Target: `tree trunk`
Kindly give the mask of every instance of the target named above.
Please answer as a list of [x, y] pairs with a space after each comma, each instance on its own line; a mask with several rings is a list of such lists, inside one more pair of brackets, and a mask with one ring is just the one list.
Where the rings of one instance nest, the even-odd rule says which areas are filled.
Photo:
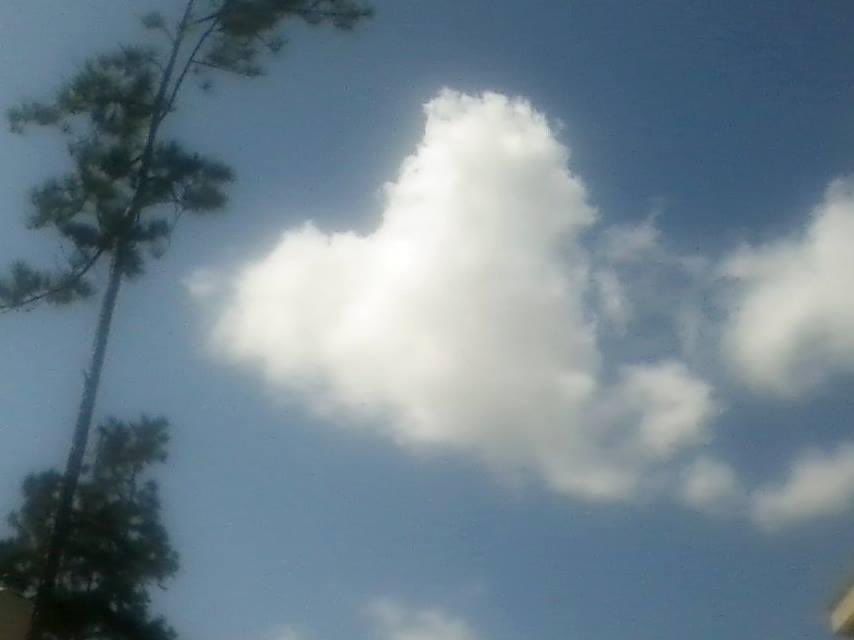
[[[46, 605], [50, 603], [54, 593], [63, 551], [71, 533], [73, 502], [83, 465], [87, 445], [114, 312], [121, 283], [124, 241], [120, 239], [116, 242], [112, 256], [108, 283], [102, 302], [89, 367], [85, 374], [84, 387], [73, 436], [72, 446], [63, 477], [60, 497], [55, 516], [40, 580], [34, 602], [31, 627], [26, 640], [42, 640]], [[192, 60], [192, 54], [170, 97], [169, 89], [190, 22], [196, 0], [187, 0], [173, 43], [169, 58], [163, 73], [154, 103], [154, 107], [140, 167], [139, 180], [124, 221], [130, 226], [135, 224], [142, 207], [159, 127], [171, 108]]]
[[71, 533], [73, 502], [82, 469], [87, 445], [113, 317], [122, 278], [122, 248], [117, 246], [112, 256], [108, 283], [102, 301], [89, 366], [84, 375], [84, 386], [74, 431], [72, 445], [67, 461], [61, 487], [61, 492], [46, 553], [39, 585], [34, 602], [32, 622], [27, 640], [41, 640], [45, 607], [52, 599], [59, 569], [63, 550]]

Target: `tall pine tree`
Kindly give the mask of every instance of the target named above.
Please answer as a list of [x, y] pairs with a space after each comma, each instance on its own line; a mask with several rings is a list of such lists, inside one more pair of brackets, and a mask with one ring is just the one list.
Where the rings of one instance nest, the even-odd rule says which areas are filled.
[[[152, 466], [166, 461], [167, 421], [143, 417], [140, 421], [126, 424], [113, 419], [98, 428], [94, 446], [84, 465], [71, 512], [70, 529], [71, 535], [58, 568], [55, 589], [43, 604], [42, 621], [43, 637], [56, 640], [172, 640], [175, 634], [165, 621], [149, 613], [149, 588], [161, 585], [177, 571], [178, 559], [160, 519], [158, 488], [152, 477]], [[50, 540], [50, 526], [62, 489], [62, 475], [54, 470], [28, 476], [23, 483], [23, 506], [8, 517], [13, 535], [0, 541], [0, 582], [26, 596], [34, 596], [38, 589], [43, 558]]]
[[216, 72], [252, 77], [262, 74], [264, 55], [278, 53], [285, 43], [282, 30], [295, 21], [347, 30], [371, 14], [361, 0], [182, 0], [181, 14], [174, 21], [157, 12], [144, 16], [142, 25], [160, 40], [158, 45], [126, 46], [91, 60], [48, 102], [26, 102], [8, 113], [12, 131], [21, 132], [31, 125], [48, 127], [66, 139], [71, 170], [32, 189], [33, 212], [28, 223], [33, 229], [51, 232], [63, 245], [68, 263], [56, 271], [39, 270], [23, 262], [14, 263], [7, 277], [0, 279], [0, 310], [28, 308], [41, 302], [67, 304], [92, 294], [99, 275], [106, 280], [73, 435], [35, 604], [32, 640], [40, 639], [42, 605], [52, 597], [62, 555], [69, 541], [72, 504], [82, 467], [121, 282], [141, 275], [146, 257], [160, 254], [183, 212], [203, 214], [226, 205], [226, 187], [234, 176], [228, 165], [189, 150], [163, 134], [164, 123], [180, 108], [180, 97], [195, 78], [204, 89]]

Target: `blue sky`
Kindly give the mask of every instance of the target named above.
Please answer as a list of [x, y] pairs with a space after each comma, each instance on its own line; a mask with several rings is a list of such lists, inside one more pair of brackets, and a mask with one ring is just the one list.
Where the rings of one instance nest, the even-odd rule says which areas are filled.
[[[184, 225], [166, 257], [123, 291], [98, 414], [163, 413], [173, 424], [172, 458], [162, 477], [168, 523], [183, 559], [183, 571], [157, 604], [186, 638], [266, 640], [369, 638], [444, 640], [566, 639], [825, 638], [826, 604], [852, 571], [854, 459], [850, 443], [854, 315], [844, 287], [854, 267], [843, 246], [854, 229], [854, 197], [842, 179], [854, 170], [853, 8], [846, 2], [690, 2], [377, 0], [377, 18], [351, 35], [298, 31], [267, 77], [251, 83], [222, 82], [211, 96], [186, 98], [172, 133], [232, 162], [240, 178], [226, 216]], [[14, 506], [24, 473], [63, 460], [95, 311], [91, 303], [72, 310], [42, 310], [0, 317], [0, 505]], [[138, 34], [131, 2], [12, 0], [0, 7], [0, 104], [46, 95], [89, 54]], [[54, 259], [51, 245], [22, 226], [28, 186], [62, 169], [62, 153], [49, 138], [2, 135], [0, 258]]]

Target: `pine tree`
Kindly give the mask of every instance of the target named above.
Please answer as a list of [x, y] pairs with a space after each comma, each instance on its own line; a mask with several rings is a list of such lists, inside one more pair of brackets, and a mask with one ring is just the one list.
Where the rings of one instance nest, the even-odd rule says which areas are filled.
[[49, 127], [66, 139], [71, 168], [65, 175], [48, 181], [32, 190], [30, 228], [47, 231], [58, 237], [68, 262], [58, 270], [39, 270], [21, 261], [13, 264], [7, 277], [0, 279], [0, 310], [29, 308], [41, 302], [67, 304], [93, 294], [98, 275], [106, 280], [82, 394], [39, 589], [36, 595], [32, 639], [39, 639], [41, 607], [53, 590], [63, 550], [68, 541], [70, 512], [85, 454], [114, 314], [122, 282], [141, 275], [146, 257], [160, 255], [183, 212], [201, 214], [223, 208], [227, 202], [226, 187], [235, 177], [227, 164], [189, 150], [163, 134], [163, 124], [180, 106], [180, 97], [193, 78], [202, 89], [209, 87], [215, 72], [251, 77], [262, 74], [265, 55], [278, 53], [284, 45], [283, 30], [294, 21], [349, 30], [372, 12], [358, 0], [184, 0], [181, 16], [172, 22], [156, 11], [143, 17], [143, 25], [162, 45], [126, 46], [91, 60], [48, 102], [28, 102], [8, 111], [12, 131], [22, 132], [29, 126]]
[[[42, 605], [42, 636], [51, 640], [172, 640], [176, 635], [163, 619], [151, 616], [149, 588], [161, 585], [177, 571], [178, 559], [161, 522], [157, 483], [151, 478], [152, 466], [166, 461], [167, 425], [166, 420], [143, 417], [140, 421], [127, 424], [112, 419], [98, 428], [95, 445], [84, 466], [73, 504], [70, 521], [71, 537], [63, 553], [51, 598]], [[62, 475], [54, 470], [28, 476], [23, 483], [23, 506], [8, 517], [13, 535], [0, 541], [0, 582], [26, 596], [34, 596], [39, 586], [42, 560], [50, 539], [50, 526], [62, 488]]]

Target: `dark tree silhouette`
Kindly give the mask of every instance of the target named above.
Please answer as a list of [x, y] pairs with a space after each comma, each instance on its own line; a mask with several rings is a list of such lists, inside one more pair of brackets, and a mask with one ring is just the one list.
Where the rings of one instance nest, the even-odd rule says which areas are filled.
[[234, 174], [226, 164], [191, 151], [172, 139], [164, 139], [163, 124], [180, 106], [180, 98], [192, 78], [205, 90], [217, 72], [252, 77], [262, 74], [264, 55], [278, 53], [285, 43], [282, 31], [293, 21], [348, 30], [371, 13], [359, 0], [183, 0], [181, 16], [171, 21], [156, 11], [143, 17], [143, 26], [160, 41], [160, 46], [126, 46], [91, 60], [48, 102], [28, 102], [8, 111], [12, 131], [21, 132], [31, 125], [49, 127], [66, 139], [71, 171], [33, 189], [30, 227], [57, 235], [68, 261], [56, 271], [40, 270], [22, 262], [14, 263], [7, 277], [0, 279], [0, 310], [25, 309], [42, 302], [66, 304], [92, 294], [98, 275], [106, 281], [82, 394], [39, 589], [36, 594], [31, 639], [39, 639], [41, 607], [53, 591], [63, 550], [68, 542], [71, 508], [82, 466], [121, 282], [141, 275], [146, 255], [159, 256], [183, 212], [200, 214], [220, 209], [226, 204], [226, 189]]
[[[42, 635], [52, 640], [171, 640], [176, 635], [163, 619], [152, 616], [149, 610], [149, 588], [162, 584], [178, 570], [178, 560], [161, 521], [157, 484], [151, 478], [152, 466], [165, 461], [168, 438], [166, 420], [144, 418], [128, 425], [112, 419], [98, 429], [95, 445], [84, 467], [73, 503], [69, 525], [71, 534], [58, 567], [55, 588], [43, 604]], [[34, 596], [39, 586], [42, 562], [51, 534], [51, 522], [62, 491], [62, 475], [55, 470], [27, 476], [23, 484], [23, 506], [9, 516], [12, 536], [0, 541], [0, 581], [26, 596]]]

